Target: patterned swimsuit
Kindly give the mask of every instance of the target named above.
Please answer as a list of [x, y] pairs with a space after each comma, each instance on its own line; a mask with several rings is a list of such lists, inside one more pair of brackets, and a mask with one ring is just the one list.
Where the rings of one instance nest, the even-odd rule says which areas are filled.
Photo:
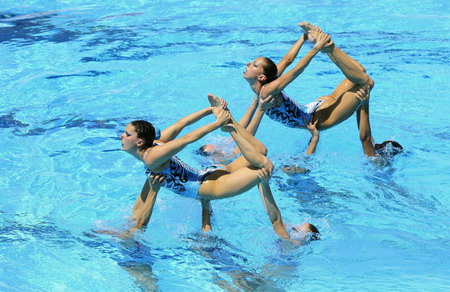
[[[177, 156], [172, 156], [170, 159], [170, 163], [168, 167], [159, 173], [165, 175], [165, 180], [162, 185], [164, 187], [169, 189], [175, 193], [186, 197], [200, 199], [198, 192], [202, 182], [206, 179], [206, 177], [214, 171], [220, 169], [224, 169], [223, 165], [212, 165], [205, 169], [201, 170], [197, 170], [189, 166], [178, 158]], [[144, 165], [146, 174], [149, 179], [151, 175], [157, 174], [153, 172]]]
[[282, 99], [282, 104], [278, 107], [273, 107], [266, 111], [266, 115], [271, 119], [279, 122], [289, 127], [297, 128], [298, 127], [305, 127], [304, 118], [308, 124], [313, 116], [317, 109], [323, 101], [323, 100], [314, 101], [306, 105], [299, 105], [285, 93], [281, 91]]

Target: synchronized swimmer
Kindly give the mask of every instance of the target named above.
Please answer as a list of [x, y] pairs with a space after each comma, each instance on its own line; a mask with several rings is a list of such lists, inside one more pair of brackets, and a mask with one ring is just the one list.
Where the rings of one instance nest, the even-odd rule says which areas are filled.
[[[281, 214], [276, 204], [269, 186], [269, 180], [274, 166], [266, 156], [267, 150], [265, 146], [238, 123], [234, 119], [229, 110], [225, 101], [214, 96], [208, 95], [211, 106], [191, 114], [181, 119], [161, 132], [160, 137], [155, 137], [155, 129], [151, 123], [141, 120], [131, 122], [120, 137], [122, 142], [122, 149], [144, 163], [146, 173], [148, 177], [134, 206], [131, 219], [135, 221], [135, 228], [145, 227], [150, 219], [160, 185], [182, 196], [201, 200], [202, 209], [202, 231], [211, 231], [210, 214], [210, 200], [227, 198], [239, 195], [258, 185], [265, 208], [275, 231], [281, 238], [291, 238], [282, 220]], [[203, 170], [196, 170], [187, 165], [175, 155], [188, 145], [198, 140], [220, 127], [224, 132], [229, 132], [243, 154], [228, 165], [220, 164], [214, 165]], [[178, 138], [177, 137], [185, 127], [198, 121], [212, 113], [217, 120]], [[313, 237], [319, 232], [313, 225], [306, 223], [292, 229], [295, 233], [303, 232], [305, 239], [309, 234]], [[296, 234], [296, 238], [302, 237]]]
[[[259, 57], [247, 64], [243, 76], [256, 96], [241, 121], [241, 122], [254, 136], [264, 115], [291, 128], [308, 129], [312, 135], [306, 154], [311, 154], [315, 152], [319, 139], [319, 132], [333, 127], [346, 120], [356, 112], [358, 127], [360, 131], [360, 137], [364, 152], [367, 156], [392, 155], [399, 153], [403, 149], [399, 143], [389, 140], [379, 144], [375, 144], [370, 131], [369, 114], [369, 93], [375, 82], [367, 75], [364, 67], [341, 50], [331, 39], [329, 35], [325, 33], [318, 27], [304, 21], [298, 25], [304, 30], [304, 34], [292, 47], [279, 63], [275, 64], [271, 59], [264, 57]], [[300, 105], [284, 92], [285, 88], [298, 77], [302, 74], [311, 61], [320, 52], [327, 54], [345, 76], [344, 80], [338, 85], [330, 95], [325, 95], [306, 105]], [[300, 60], [294, 68], [283, 74], [287, 67], [292, 64], [306, 40], [314, 44], [313, 48]], [[216, 154], [221, 152], [220, 146], [207, 145], [202, 148], [204, 154]]]
[[[305, 240], [318, 239], [319, 231], [314, 225], [307, 223], [291, 228], [291, 235], [287, 230], [269, 186], [269, 182], [273, 169], [273, 164], [267, 157], [267, 150], [263, 143], [254, 137], [264, 115], [289, 127], [308, 129], [312, 136], [306, 154], [315, 153], [320, 131], [331, 128], [346, 120], [356, 112], [360, 138], [364, 152], [368, 156], [395, 155], [404, 149], [397, 142], [389, 140], [376, 145], [372, 137], [369, 119], [369, 96], [375, 82], [366, 74], [364, 67], [341, 50], [319, 27], [304, 22], [299, 24], [305, 32], [277, 65], [267, 57], [260, 57], [247, 64], [243, 76], [256, 96], [240, 123], [236, 121], [231, 114], [225, 101], [211, 94], [208, 95], [210, 106], [180, 119], [175, 123], [162, 131], [159, 136], [152, 123], [142, 120], [137, 120], [130, 123], [120, 137], [122, 142], [122, 149], [144, 163], [147, 177], [141, 192], [134, 205], [131, 218], [134, 222], [133, 230], [145, 227], [150, 220], [158, 191], [162, 186], [182, 196], [200, 200], [202, 208], [202, 231], [211, 231], [211, 200], [222, 199], [240, 195], [257, 185], [266, 210], [277, 236], [288, 239], [292, 235], [298, 239]], [[284, 92], [287, 86], [302, 74], [311, 61], [318, 52], [326, 53], [346, 77], [330, 95], [325, 95], [306, 105], [299, 105]], [[216, 164], [202, 170], [192, 168], [175, 155], [187, 146], [219, 128], [230, 135], [241, 155], [227, 164]], [[198, 128], [184, 136], [178, 137], [185, 127], [213, 114], [215, 121]], [[294, 68], [282, 74], [294, 60], [307, 39], [314, 44], [313, 48], [300, 60]], [[203, 152], [216, 152], [220, 145], [213, 147], [209, 145], [202, 148]]]

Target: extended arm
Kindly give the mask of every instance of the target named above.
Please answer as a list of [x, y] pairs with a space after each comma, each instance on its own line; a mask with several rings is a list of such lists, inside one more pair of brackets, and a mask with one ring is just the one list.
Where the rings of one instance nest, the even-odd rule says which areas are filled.
[[264, 115], [265, 112], [269, 109], [274, 106], [275, 102], [275, 98], [272, 96], [268, 96], [268, 97], [264, 99], [260, 99], [258, 107], [250, 123], [247, 128], [247, 132], [248, 130], [254, 137], [255, 135]]
[[313, 58], [330, 40], [330, 36], [324, 33], [320, 33], [314, 46], [297, 64], [294, 68], [290, 70], [286, 73], [275, 80], [266, 85], [264, 90], [265, 98], [269, 95], [278, 96], [279, 93], [284, 90], [284, 88], [302, 74], [305, 69]]
[[306, 123], [306, 119], [304, 119], [304, 122], [306, 126], [307, 124], [307, 128], [311, 134], [311, 138], [309, 142], [308, 148], [306, 152], [307, 155], [313, 154], [315, 152], [317, 145], [319, 141], [320, 136], [319, 132], [316, 127], [318, 120], [316, 120], [313, 124], [312, 119], [309, 124]]
[[164, 180], [164, 175], [154, 175], [147, 179], [137, 200], [134, 206], [131, 218], [135, 220], [135, 228], [141, 228], [147, 226], [152, 214], [158, 191], [159, 191], [161, 184]]
[[291, 65], [297, 56], [302, 46], [307, 39], [307, 35], [303, 34], [290, 49], [285, 55], [282, 59], [277, 65], [278, 72], [278, 76], [281, 76], [285, 69], [290, 65]]
[[180, 119], [175, 123], [162, 131], [161, 134], [160, 140], [163, 142], [168, 142], [176, 138], [179, 134], [185, 127], [194, 123], [198, 121], [206, 116], [211, 114], [212, 113], [212, 109], [213, 108], [209, 107], [198, 111]]
[[247, 128], [258, 106], [258, 101], [259, 97], [256, 95], [255, 95], [252, 101], [252, 102], [244, 115], [239, 122], [239, 124], [245, 128]]
[[211, 231], [211, 224], [210, 220], [211, 214], [211, 210], [210, 201], [208, 200], [201, 199], [202, 211], [202, 231], [207, 232], [207, 231]]
[[283, 238], [290, 238], [289, 234], [287, 233], [286, 229], [282, 220], [281, 213], [276, 204], [273, 197], [269, 184], [270, 175], [264, 168], [259, 171], [258, 175], [261, 180], [258, 186], [260, 193], [261, 197], [263, 201], [266, 212], [269, 216], [270, 220], [277, 235]]
[[[260, 99], [258, 103], [256, 104], [258, 105], [249, 125], [248, 125], [246, 129], [251, 135], [255, 136], [258, 128], [261, 122], [265, 112], [266, 111], [270, 108], [274, 106], [275, 100], [272, 96], [270, 96], [264, 100]], [[240, 151], [238, 147], [237, 146], [234, 150], [234, 154], [237, 155]]]
[[230, 115], [229, 111], [221, 111], [218, 115], [215, 122], [205, 125], [181, 137], [158, 146], [152, 148], [145, 157], [144, 160], [145, 164], [153, 171], [158, 172], [158, 168], [162, 167], [173, 156], [183, 149], [188, 145], [200, 139], [209, 133], [215, 130], [220, 127], [226, 123], [230, 120]]
[[363, 150], [366, 155], [370, 157], [376, 156], [372, 138], [369, 117], [369, 104], [370, 88], [365, 89], [359, 89], [356, 94], [356, 97], [361, 100], [361, 105], [357, 111], [357, 120], [358, 126], [360, 133], [360, 139], [362, 144]]

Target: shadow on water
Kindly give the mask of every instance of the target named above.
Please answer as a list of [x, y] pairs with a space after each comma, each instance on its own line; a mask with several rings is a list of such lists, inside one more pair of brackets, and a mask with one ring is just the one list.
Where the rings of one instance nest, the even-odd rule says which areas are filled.
[[13, 111], [12, 113], [8, 113], [0, 116], [0, 128], [22, 128], [27, 127], [30, 125], [25, 123], [24, 123], [16, 119], [15, 119], [14, 115], [15, 113]]
[[416, 208], [422, 208], [421, 213], [426, 210], [432, 212], [436, 211], [441, 203], [431, 194], [421, 194], [398, 183], [396, 175], [397, 171], [395, 160], [400, 159], [407, 159], [412, 153], [405, 152], [390, 160], [379, 163], [368, 165], [369, 173], [363, 178], [372, 185], [375, 191], [371, 192], [365, 192], [366, 198], [373, 200], [378, 200], [380, 205], [386, 210], [400, 213], [404, 213]]
[[[38, 42], [51, 42], [60, 43], [70, 41], [81, 36], [74, 31], [71, 31], [58, 28], [51, 23], [51, 19], [62, 12], [70, 9], [64, 10], [39, 12], [23, 15], [16, 14], [12, 12], [0, 12], [0, 24], [2, 24], [0, 38], [0, 43], [12, 42], [19, 46], [32, 45]], [[52, 32], [52, 34], [48, 34], [48, 32]]]
[[[14, 111], [0, 115], [0, 128], [7, 129], [13, 129], [12, 133], [17, 136], [29, 136], [42, 135], [50, 131], [61, 129], [79, 128], [92, 129], [115, 129], [118, 127], [122, 127], [116, 131], [122, 131], [130, 121], [144, 118], [142, 117], [127, 117], [104, 119], [86, 118], [87, 115], [72, 114], [64, 115], [50, 119], [34, 123], [33, 127], [29, 124], [21, 121], [15, 117], [16, 112], [21, 110], [14, 110]], [[149, 121], [155, 118], [147, 113], [146, 117]]]
[[[203, 25], [188, 25], [176, 28], [161, 26], [158, 21], [150, 23], [114, 27], [102, 21], [114, 17], [145, 17], [145, 13], [130, 13], [119, 15], [109, 15], [105, 17], [85, 19], [67, 13], [67, 11], [89, 9], [89, 7], [77, 7], [60, 10], [39, 12], [23, 15], [12, 12], [0, 12], [0, 43], [11, 43], [17, 46], [26, 46], [42, 42], [61, 43], [74, 41], [81, 42], [78, 46], [83, 53], [96, 48], [96, 53], [102, 45], [108, 45], [103, 51], [93, 56], [85, 56], [80, 59], [81, 62], [101, 62], [131, 60], [147, 60], [156, 56], [167, 55], [184, 52], [197, 51], [204, 47], [218, 47], [237, 44], [249, 47], [274, 46], [291, 43], [286, 41], [272, 42], [255, 42], [244, 35], [245, 39], [229, 39], [229, 35], [235, 32], [235, 27], [212, 26], [207, 22]], [[335, 32], [337, 38], [346, 38], [358, 36], [362, 38], [378, 40], [383, 38], [387, 42], [372, 44], [373, 50], [370, 54], [397, 54], [407, 63], [416, 62], [415, 60], [449, 63], [450, 50], [444, 45], [438, 49], [422, 49], [419, 54], [415, 49], [390, 47], [401, 41], [412, 43], [417, 41], [417, 34], [399, 33], [389, 33], [382, 31], [376, 33], [358, 32]], [[295, 33], [299, 31], [294, 27], [247, 27], [246, 32], [251, 33], [261, 34], [276, 33]], [[80, 74], [51, 76], [46, 77], [50, 79], [75, 76], [93, 77], [111, 73], [91, 70]], [[180, 35], [179, 42], [164, 42], [162, 35]], [[234, 62], [226, 62], [222, 65], [215, 65], [219, 67], [226, 67], [241, 68], [243, 64]], [[67, 22], [56, 26], [51, 20], [57, 16], [59, 24], [62, 20]], [[216, 41], [223, 36], [228, 36], [221, 42]], [[352, 43], [352, 49], [359, 50], [357, 46]], [[274, 58], [279, 58], [282, 56], [267, 56]], [[446, 40], [442, 40], [444, 44]]]
[[111, 238], [108, 240], [103, 239], [95, 230], [93, 233], [84, 233], [84, 237], [91, 239], [94, 244], [109, 245], [113, 245], [116, 249], [116, 254], [110, 258], [116, 260], [119, 266], [126, 271], [135, 279], [134, 284], [142, 291], [158, 291], [157, 278], [153, 272], [153, 265], [156, 259], [154, 253], [155, 249], [149, 248], [151, 247], [131, 237], [123, 238]]
[[[77, 235], [67, 230], [62, 229], [49, 221], [42, 221], [31, 224], [27, 224], [21, 223], [13, 219], [6, 219], [0, 229], [0, 243], [3, 245], [23, 245], [34, 242], [56, 248], [74, 250], [79, 249], [78, 255], [80, 260], [89, 261], [96, 259], [86, 255], [77, 245], [81, 244], [86, 247], [100, 252], [102, 255], [112, 259], [135, 279], [135, 284], [139, 287], [141, 291], [158, 291], [157, 280], [152, 271], [152, 266], [155, 262], [155, 258], [152, 248], [134, 239], [120, 239], [101, 236], [92, 232], [86, 232], [81, 235]], [[16, 216], [20, 217], [20, 213]], [[164, 252], [159, 253], [164, 254]]]
[[[12, 134], [19, 137], [36, 136], [40, 136], [48, 134], [52, 134], [61, 130], [73, 128], [96, 129], [106, 129], [104, 130], [116, 129], [117, 135], [113, 137], [88, 137], [78, 143], [79, 145], [86, 146], [91, 146], [96, 145], [108, 139], [119, 139], [119, 134], [128, 123], [129, 118], [123, 118], [124, 121], [117, 119], [87, 119], [79, 115], [72, 115], [62, 116], [36, 123], [30, 129], [31, 125], [24, 123], [14, 117], [14, 113], [10, 113], [0, 117], [0, 128], [12, 128]], [[58, 150], [49, 156], [54, 156], [66, 153], [70, 150]], [[112, 150], [102, 150], [108, 152]]]
[[[245, 256], [246, 252], [232, 245], [225, 240], [219, 237], [204, 233], [196, 233], [189, 236], [184, 239], [192, 251], [205, 258], [206, 262], [211, 265], [212, 283], [226, 291], [285, 291], [277, 287], [275, 281], [256, 272], [251, 266], [248, 259]], [[228, 277], [231, 281], [227, 280]]]
[[315, 218], [323, 218], [328, 215], [337, 212], [345, 212], [348, 208], [348, 207], [335, 201], [337, 198], [350, 199], [354, 197], [351, 193], [343, 190], [341, 191], [334, 191], [318, 183], [315, 177], [308, 172], [301, 173], [286, 175], [276, 175], [272, 177], [271, 184], [276, 191], [281, 193], [285, 196], [292, 197], [297, 203], [297, 207], [300, 212], [305, 213]]
[[111, 73], [111, 71], [103, 71], [89, 70], [89, 71], [82, 73], [73, 74], [57, 75], [53, 75], [45, 77], [47, 79], [53, 79], [69, 77], [95, 77], [103, 75], [110, 75]]
[[[95, 145], [107, 139], [118, 139], [123, 130], [130, 121], [133, 120], [141, 119], [141, 117], [135, 118], [126, 117], [118, 119], [115, 118], [111, 119], [96, 119], [94, 118], [90, 119], [80, 115], [66, 115], [35, 123], [31, 126], [30, 124], [21, 121], [15, 117], [16, 112], [10, 112], [0, 116], [0, 129], [12, 129], [12, 134], [19, 137], [34, 136], [41, 136], [49, 133], [51, 134], [61, 130], [73, 128], [115, 130], [117, 136], [107, 138], [103, 137], [89, 137], [78, 143], [81, 145], [86, 145], [90, 146]], [[149, 119], [153, 119], [150, 115]]]

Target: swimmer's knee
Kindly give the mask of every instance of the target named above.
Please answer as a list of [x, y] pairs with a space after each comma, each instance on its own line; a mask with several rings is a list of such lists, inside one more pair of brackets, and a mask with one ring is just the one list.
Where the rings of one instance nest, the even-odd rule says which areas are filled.
[[263, 161], [262, 165], [259, 166], [260, 169], [267, 169], [271, 171], [269, 172], [272, 172], [274, 167], [273, 163], [266, 157], [264, 157], [264, 161]]
[[267, 156], [268, 152], [268, 150], [266, 146], [264, 145], [263, 144], [260, 148], [260, 153], [265, 156]]
[[373, 88], [375, 84], [373, 79], [368, 75], [367, 74], [367, 78], [368, 78], [364, 85], [362, 86], [366, 87], [370, 87], [371, 90]]
[[365, 73], [367, 73], [366, 69], [364, 69], [366, 68], [361, 65], [361, 70]]
[[369, 80], [367, 80], [367, 86], [371, 87], [369, 88], [372, 89], [375, 85], [375, 81], [373, 81], [372, 77], [371, 79], [369, 75], [367, 75], [369, 78]]

